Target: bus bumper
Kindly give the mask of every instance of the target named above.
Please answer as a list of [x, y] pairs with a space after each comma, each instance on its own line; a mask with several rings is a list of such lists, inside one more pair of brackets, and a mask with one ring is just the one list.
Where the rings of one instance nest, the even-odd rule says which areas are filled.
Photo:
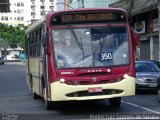
[[[128, 96], [135, 95], [135, 78], [131, 77], [127, 75], [126, 75], [125, 79], [121, 80], [121, 81], [113, 83], [102, 84], [86, 85], [68, 85], [59, 81], [54, 82], [50, 84], [51, 96], [51, 101], [62, 101], [79, 100], [89, 100], [102, 99], [118, 97]], [[94, 92], [90, 93], [87, 91], [91, 88], [101, 88], [102, 90], [102, 92]]]

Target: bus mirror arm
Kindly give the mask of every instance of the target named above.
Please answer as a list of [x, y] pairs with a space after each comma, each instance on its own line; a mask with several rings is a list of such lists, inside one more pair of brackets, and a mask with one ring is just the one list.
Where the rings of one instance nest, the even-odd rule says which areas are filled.
[[134, 42], [135, 46], [139, 46], [139, 38], [137, 33], [135, 31], [134, 34]]
[[42, 44], [44, 48], [47, 44], [46, 34], [44, 33], [42, 33]]
[[137, 33], [132, 29], [131, 30], [131, 34], [134, 46], [137, 47], [135, 46], [139, 46], [139, 38]]

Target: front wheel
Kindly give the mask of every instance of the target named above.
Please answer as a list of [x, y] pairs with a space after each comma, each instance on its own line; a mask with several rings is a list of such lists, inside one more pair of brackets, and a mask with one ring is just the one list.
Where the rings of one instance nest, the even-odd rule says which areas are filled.
[[160, 104], [160, 88], [159, 86], [157, 93], [157, 99]]
[[110, 98], [109, 101], [111, 107], [114, 108], [119, 108], [121, 103], [121, 97], [116, 97], [118, 98]]

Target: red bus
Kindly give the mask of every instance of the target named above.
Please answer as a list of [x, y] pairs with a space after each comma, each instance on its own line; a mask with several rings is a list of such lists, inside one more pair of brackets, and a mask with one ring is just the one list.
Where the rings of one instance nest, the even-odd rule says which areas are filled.
[[88, 100], [109, 99], [109, 102], [112, 107], [119, 107], [121, 103], [121, 97], [126, 96], [130, 96], [135, 94], [135, 76], [134, 49], [136, 45], [137, 38], [132, 29], [130, 28], [127, 13], [122, 9], [111, 8], [97, 9], [76, 9], [64, 11], [48, 13], [41, 19], [32, 25], [27, 29], [25, 34], [26, 54], [27, 59], [26, 66], [26, 76], [27, 82], [33, 94], [34, 98], [40, 97], [44, 98], [46, 108], [49, 109], [58, 101], [67, 101]]

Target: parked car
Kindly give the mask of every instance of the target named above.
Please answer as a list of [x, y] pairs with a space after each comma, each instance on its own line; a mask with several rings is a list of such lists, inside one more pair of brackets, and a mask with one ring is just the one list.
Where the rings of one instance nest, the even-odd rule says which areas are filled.
[[160, 68], [160, 62], [155, 60], [149, 60], [153, 62]]
[[159, 78], [160, 74], [160, 70], [159, 68], [154, 62], [150, 61], [144, 61], [140, 60], [142, 61], [137, 61], [135, 62], [136, 76], [136, 90], [143, 89], [152, 89], [156, 90], [157, 84], [157, 78]]
[[157, 85], [158, 83], [157, 88], [157, 99], [160, 104], [160, 76], [157, 80]]
[[5, 61], [5, 58], [4, 57], [0, 57], [0, 65], [4, 65]]

